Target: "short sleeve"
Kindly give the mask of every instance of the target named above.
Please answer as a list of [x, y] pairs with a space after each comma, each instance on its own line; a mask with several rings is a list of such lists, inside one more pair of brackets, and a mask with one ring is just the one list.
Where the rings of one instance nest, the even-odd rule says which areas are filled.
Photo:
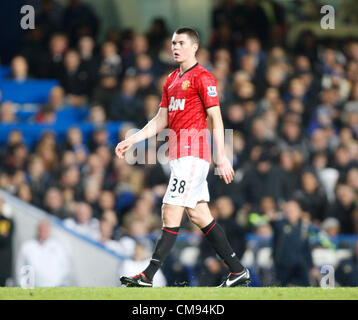
[[203, 103], [205, 108], [208, 108], [214, 106], [219, 106], [220, 104], [217, 89], [217, 83], [214, 77], [211, 73], [207, 72], [202, 72], [198, 77], [197, 85], [198, 87], [198, 92], [201, 99]]
[[168, 80], [170, 75], [169, 75], [166, 80], [163, 86], [163, 89], [161, 101], [159, 106], [164, 108], [168, 108], [168, 82], [169, 82]]

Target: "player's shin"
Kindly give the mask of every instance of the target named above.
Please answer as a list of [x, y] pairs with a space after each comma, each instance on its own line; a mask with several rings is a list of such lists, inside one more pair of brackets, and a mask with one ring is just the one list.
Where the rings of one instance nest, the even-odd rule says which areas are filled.
[[171, 228], [167, 227], [163, 227], [161, 236], [158, 240], [151, 260], [149, 265], [144, 271], [145, 276], [151, 281], [156, 273], [163, 264], [166, 258], [170, 252], [175, 243], [180, 227], [173, 227]]
[[235, 253], [231, 247], [228, 241], [224, 231], [221, 226], [216, 223], [215, 218], [210, 224], [205, 227], [201, 229], [202, 231], [217, 253], [225, 262], [228, 266], [231, 272], [235, 273], [239, 273], [245, 270]]

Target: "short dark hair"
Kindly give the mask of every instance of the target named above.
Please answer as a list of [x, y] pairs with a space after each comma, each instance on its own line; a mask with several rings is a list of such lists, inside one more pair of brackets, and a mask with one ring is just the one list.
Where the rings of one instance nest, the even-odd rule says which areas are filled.
[[198, 43], [199, 45], [199, 40], [200, 40], [198, 32], [192, 28], [188, 27], [183, 27], [176, 29], [174, 33], [179, 34], [187, 34], [191, 39], [194, 43]]

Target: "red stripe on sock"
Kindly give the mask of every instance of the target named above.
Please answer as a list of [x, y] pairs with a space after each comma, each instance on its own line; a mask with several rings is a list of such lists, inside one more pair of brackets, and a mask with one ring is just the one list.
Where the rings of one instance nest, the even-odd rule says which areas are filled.
[[162, 230], [173, 234], [178, 234], [178, 232], [173, 231], [163, 228], [162, 229]]
[[215, 222], [211, 227], [204, 235], [206, 236], [212, 229], [216, 224], [216, 220]]

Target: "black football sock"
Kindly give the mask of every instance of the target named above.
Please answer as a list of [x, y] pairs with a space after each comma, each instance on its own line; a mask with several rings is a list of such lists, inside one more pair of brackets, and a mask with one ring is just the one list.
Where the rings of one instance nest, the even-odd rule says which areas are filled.
[[143, 271], [146, 277], [151, 281], [156, 273], [163, 264], [166, 257], [167, 257], [175, 243], [180, 227], [173, 227], [171, 228], [167, 227], [163, 227], [161, 236], [158, 240], [151, 260], [149, 266]]
[[238, 258], [233, 250], [230, 245], [228, 241], [224, 231], [221, 226], [216, 223], [215, 218], [210, 224], [205, 227], [201, 229], [202, 231], [217, 253], [225, 262], [228, 266], [231, 272], [236, 273], [241, 273], [244, 269]]

